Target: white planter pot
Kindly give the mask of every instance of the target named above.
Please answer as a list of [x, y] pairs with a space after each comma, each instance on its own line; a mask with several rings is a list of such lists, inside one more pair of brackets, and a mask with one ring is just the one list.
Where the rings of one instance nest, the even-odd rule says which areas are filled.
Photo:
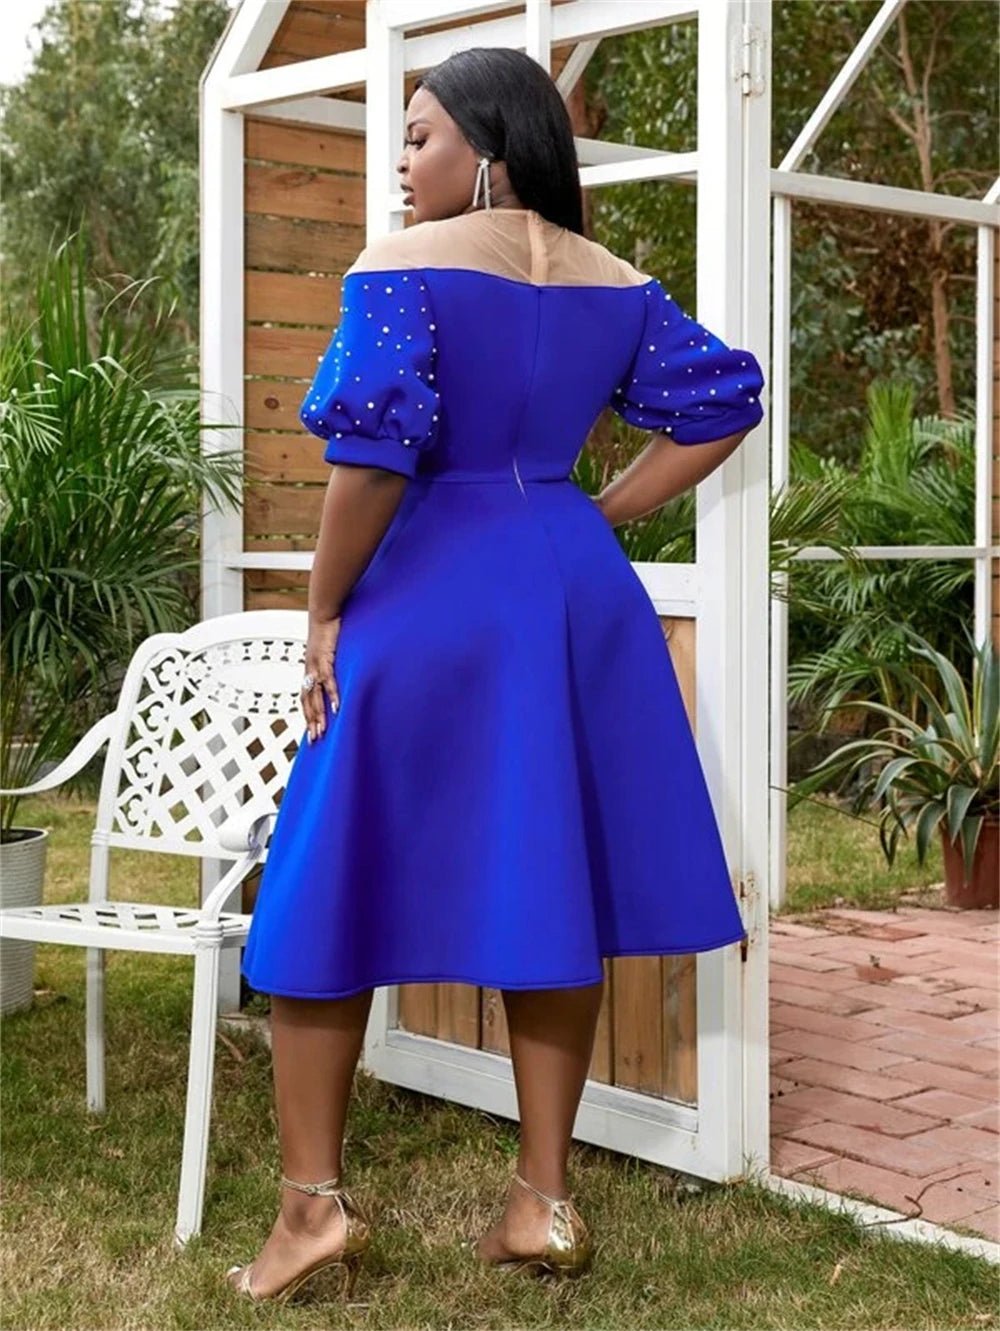
[[[46, 855], [49, 833], [48, 828], [12, 828], [11, 833], [16, 839], [0, 843], [0, 908], [42, 905]], [[4, 939], [0, 941], [0, 1015], [30, 1007], [32, 1002], [36, 943], [31, 941]]]

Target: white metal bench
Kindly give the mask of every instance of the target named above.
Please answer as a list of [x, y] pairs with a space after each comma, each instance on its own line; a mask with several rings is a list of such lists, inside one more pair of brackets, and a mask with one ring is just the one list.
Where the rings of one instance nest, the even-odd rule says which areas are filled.
[[[28, 794], [54, 788], [76, 772], [107, 742], [91, 856], [87, 902], [0, 909], [0, 937], [86, 947], [86, 1108], [98, 1113], [105, 1109], [104, 966], [107, 948], [193, 955], [194, 969], [187, 1098], [175, 1239], [178, 1248], [200, 1231], [207, 1161], [221, 952], [244, 945], [252, 916], [223, 909], [253, 867], [266, 859], [266, 840], [297, 746], [306, 729], [299, 696], [308, 618], [306, 611], [261, 610], [214, 617], [179, 633], [152, 635], [139, 646], [128, 667], [115, 711], [100, 719], [52, 772], [32, 785], [0, 794]], [[112, 846], [235, 861], [199, 908], [108, 899], [109, 852]]]

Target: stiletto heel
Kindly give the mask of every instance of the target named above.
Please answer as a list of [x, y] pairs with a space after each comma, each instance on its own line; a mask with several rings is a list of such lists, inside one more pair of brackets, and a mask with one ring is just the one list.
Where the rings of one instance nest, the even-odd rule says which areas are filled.
[[547, 1273], [557, 1277], [578, 1277], [592, 1265], [593, 1246], [585, 1223], [571, 1200], [552, 1198], [538, 1190], [515, 1171], [514, 1178], [552, 1209], [552, 1216], [546, 1243], [541, 1252], [509, 1259], [495, 1260], [480, 1259], [489, 1265], [506, 1272], [530, 1271], [539, 1275]]
[[[322, 1273], [336, 1270], [343, 1277], [340, 1292], [343, 1297], [350, 1298], [359, 1274], [363, 1259], [371, 1240], [371, 1227], [369, 1217], [347, 1190], [340, 1186], [337, 1178], [318, 1183], [301, 1184], [282, 1175], [281, 1183], [304, 1192], [335, 1197], [343, 1215], [345, 1227], [344, 1241], [337, 1254], [319, 1259], [294, 1276], [272, 1295], [257, 1295], [252, 1288], [252, 1263], [244, 1266], [234, 1265], [226, 1273], [227, 1282], [235, 1290], [253, 1302], [272, 1302], [283, 1304], [293, 1297], [306, 1283]], [[242, 1273], [238, 1281], [234, 1282], [228, 1278], [238, 1271]]]

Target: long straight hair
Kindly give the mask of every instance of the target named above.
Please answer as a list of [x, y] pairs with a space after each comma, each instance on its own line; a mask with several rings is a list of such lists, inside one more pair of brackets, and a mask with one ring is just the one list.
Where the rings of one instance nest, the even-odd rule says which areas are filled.
[[524, 205], [564, 228], [583, 234], [582, 190], [570, 116], [555, 83], [537, 61], [520, 51], [504, 47], [475, 47], [455, 53], [418, 78], [415, 87], [429, 90], [459, 127], [476, 152], [505, 162], [512, 189]]

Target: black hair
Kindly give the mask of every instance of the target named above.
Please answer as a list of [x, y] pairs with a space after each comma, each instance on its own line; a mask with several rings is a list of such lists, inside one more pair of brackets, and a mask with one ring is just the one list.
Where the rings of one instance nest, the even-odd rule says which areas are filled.
[[414, 87], [429, 90], [459, 127], [477, 153], [505, 162], [512, 188], [525, 207], [570, 230], [583, 234], [582, 190], [570, 116], [555, 82], [536, 60], [521, 51], [505, 47], [477, 47], [456, 52], [418, 78]]

